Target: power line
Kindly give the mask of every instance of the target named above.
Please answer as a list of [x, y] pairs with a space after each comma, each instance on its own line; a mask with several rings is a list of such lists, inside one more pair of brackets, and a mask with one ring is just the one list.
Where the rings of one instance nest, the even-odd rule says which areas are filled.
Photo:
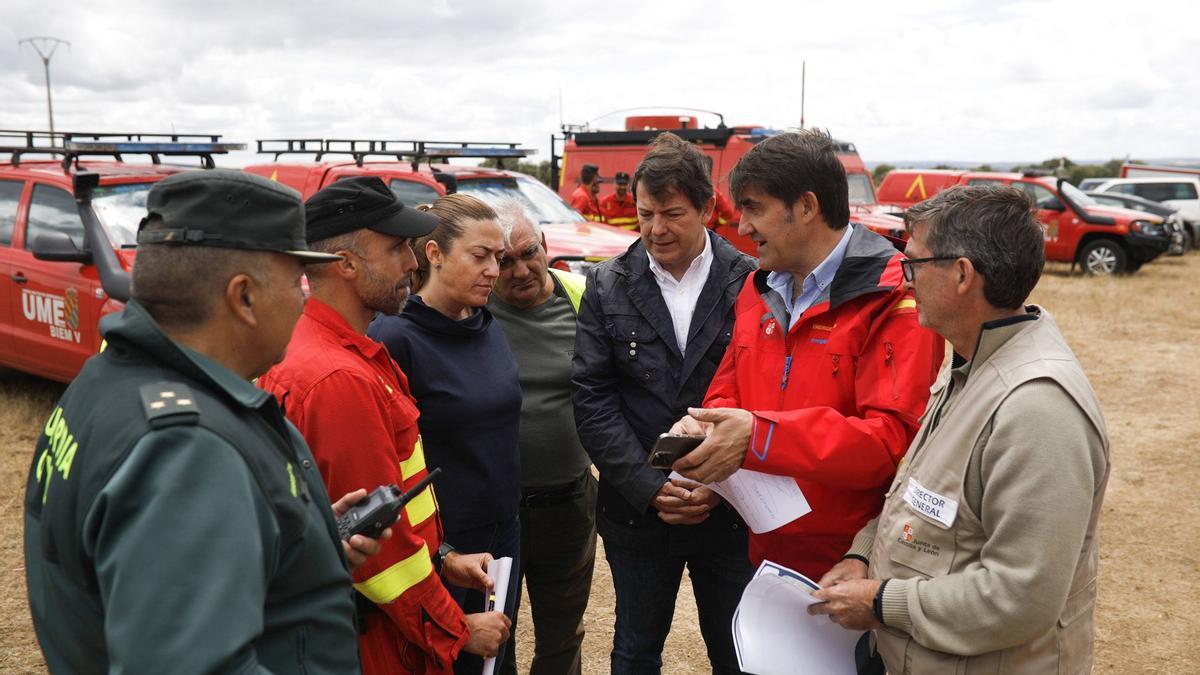
[[54, 125], [49, 64], [58, 47], [65, 44], [69, 49], [71, 43], [56, 37], [44, 36], [29, 37], [18, 41], [18, 47], [27, 43], [36, 51], [43, 62], [44, 68], [50, 135], [53, 139]]

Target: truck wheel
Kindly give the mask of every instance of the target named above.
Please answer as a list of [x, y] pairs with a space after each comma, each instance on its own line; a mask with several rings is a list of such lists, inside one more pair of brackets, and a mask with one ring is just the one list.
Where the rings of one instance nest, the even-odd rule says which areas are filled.
[[1080, 264], [1086, 274], [1095, 276], [1121, 274], [1127, 270], [1127, 256], [1123, 248], [1117, 243], [1109, 239], [1098, 239], [1089, 243], [1080, 251], [1079, 258]]

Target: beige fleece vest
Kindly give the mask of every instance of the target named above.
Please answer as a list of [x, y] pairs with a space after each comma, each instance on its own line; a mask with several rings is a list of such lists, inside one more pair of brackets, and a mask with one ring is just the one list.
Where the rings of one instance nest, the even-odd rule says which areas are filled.
[[[980, 519], [964, 499], [964, 488], [971, 452], [998, 408], [1017, 386], [1036, 379], [1053, 379], [1069, 394], [1094, 425], [1108, 450], [1104, 424], [1097, 399], [1081, 368], [1049, 314], [1043, 310], [1040, 320], [1029, 322], [983, 362], [974, 365], [952, 408], [931, 432], [928, 413], [888, 493], [879, 520], [871, 561], [871, 578], [933, 578], [978, 568], [986, 537]], [[1074, 673], [1090, 671], [1098, 555], [1096, 529], [1102, 501], [1095, 500], [1081, 550], [1061, 552], [1078, 560], [1070, 591], [1055, 625], [1030, 643], [966, 658], [924, 648], [907, 634], [889, 627], [877, 631], [877, 645], [891, 673]], [[933, 412], [944, 403], [944, 390], [930, 407]], [[1107, 469], [1100, 485], [1107, 482]]]

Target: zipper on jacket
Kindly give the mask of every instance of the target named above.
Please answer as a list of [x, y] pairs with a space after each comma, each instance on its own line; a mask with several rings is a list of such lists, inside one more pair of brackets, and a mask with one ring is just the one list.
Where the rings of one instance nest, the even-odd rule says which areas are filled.
[[836, 354], [832, 354], [832, 373], [835, 377], [839, 371], [840, 359], [840, 355]]
[[894, 360], [894, 348], [892, 342], [884, 342], [885, 352], [885, 357], [884, 361], [886, 365], [890, 367], [892, 375], [892, 395], [894, 401], [899, 399], [897, 384], [897, 375], [896, 366]]
[[792, 356], [790, 353], [786, 356], [784, 369], [780, 387], [781, 391], [786, 389], [789, 379], [791, 363], [792, 363]]

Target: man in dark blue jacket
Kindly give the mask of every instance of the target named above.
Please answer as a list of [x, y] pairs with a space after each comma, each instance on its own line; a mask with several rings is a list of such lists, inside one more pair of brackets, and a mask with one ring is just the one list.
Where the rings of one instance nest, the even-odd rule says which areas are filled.
[[575, 415], [581, 441], [600, 472], [597, 523], [615, 584], [617, 617], [611, 663], [613, 674], [658, 672], [683, 570], [689, 569], [709, 658], [715, 673], [738, 673], [730, 627], [733, 613], [753, 570], [748, 560], [746, 526], [739, 516], [706, 487], [668, 479], [668, 473], [647, 466], [649, 448], [689, 407], [699, 405], [731, 339], [734, 300], [755, 263], [705, 227], [714, 207], [714, 193], [701, 150], [666, 132], [657, 138], [632, 178], [642, 238], [626, 252], [591, 269], [579, 313], [573, 369]]

